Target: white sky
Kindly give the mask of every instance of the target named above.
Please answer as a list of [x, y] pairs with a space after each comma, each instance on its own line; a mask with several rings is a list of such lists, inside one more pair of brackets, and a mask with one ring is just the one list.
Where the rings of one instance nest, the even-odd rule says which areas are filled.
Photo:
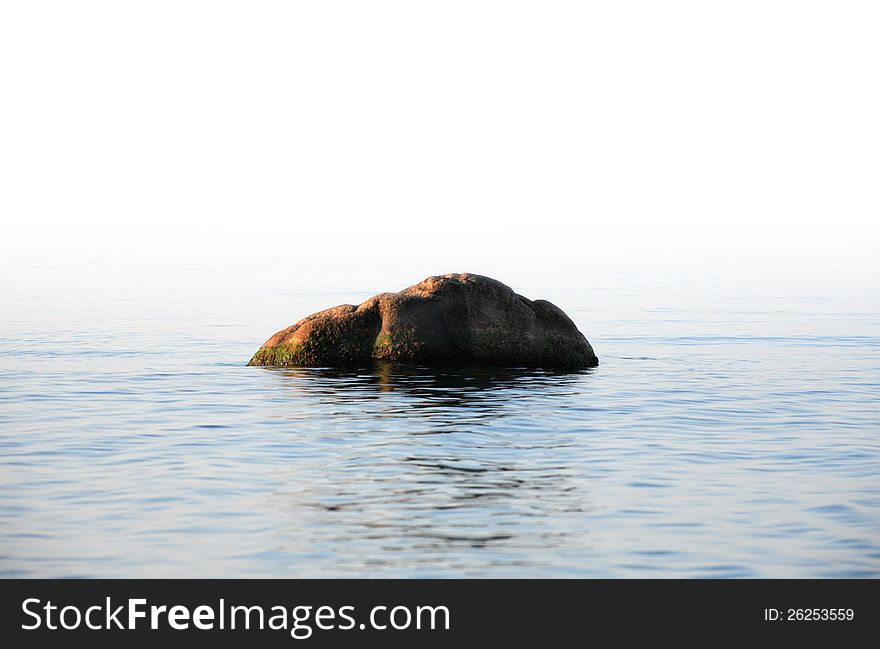
[[479, 1], [153, 2], [3, 2], [0, 11], [0, 204], [7, 251], [100, 245], [211, 247], [221, 241], [274, 249], [320, 241], [346, 246], [405, 246], [413, 239], [455, 247], [475, 234], [504, 230], [511, 241], [561, 240], [570, 248], [637, 256], [651, 250], [708, 248], [707, 257], [744, 248], [774, 255], [784, 248], [870, 261], [880, 238], [880, 3], [842, 1], [632, 2]]

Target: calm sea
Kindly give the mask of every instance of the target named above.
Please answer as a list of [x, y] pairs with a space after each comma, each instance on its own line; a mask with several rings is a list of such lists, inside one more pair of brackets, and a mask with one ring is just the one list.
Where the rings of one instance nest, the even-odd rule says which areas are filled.
[[103, 262], [38, 260], [4, 272], [0, 325], [0, 576], [26, 577], [879, 577], [880, 561], [880, 301], [876, 282], [803, 281], [796, 276], [772, 282], [670, 273], [489, 272], [481, 268], [438, 267], [433, 273], [468, 271], [494, 275], [528, 297], [550, 299], [568, 312], [591, 341], [602, 364], [592, 371], [564, 372], [381, 366], [355, 370], [246, 368], [246, 361], [270, 334], [315, 310], [406, 287], [431, 273], [389, 267], [339, 266], [268, 257], [250, 265]]

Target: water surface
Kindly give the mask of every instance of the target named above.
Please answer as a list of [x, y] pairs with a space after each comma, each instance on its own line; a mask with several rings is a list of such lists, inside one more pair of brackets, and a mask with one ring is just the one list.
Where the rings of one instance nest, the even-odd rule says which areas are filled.
[[138, 275], [113, 266], [63, 266], [42, 260], [4, 285], [0, 350], [0, 575], [30, 577], [239, 576], [332, 577], [880, 577], [880, 335], [880, 311], [874, 288], [814, 287], [800, 292], [732, 283], [699, 285], [679, 277], [567, 274], [508, 282], [530, 298], [549, 298], [571, 314], [600, 356], [600, 367], [580, 372], [376, 365], [350, 370], [246, 368], [246, 360], [271, 333], [314, 310], [400, 288], [423, 278], [373, 271], [356, 273], [282, 272], [260, 265], [244, 280], [239, 269], [160, 266]]

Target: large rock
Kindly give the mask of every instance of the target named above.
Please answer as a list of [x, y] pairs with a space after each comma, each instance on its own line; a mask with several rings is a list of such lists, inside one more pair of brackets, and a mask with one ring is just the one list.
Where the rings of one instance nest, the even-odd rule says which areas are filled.
[[507, 286], [491, 278], [466, 273], [434, 276], [397, 293], [384, 293], [374, 296], [358, 306], [342, 305], [313, 314], [272, 336], [250, 360], [249, 365], [313, 367], [363, 363], [375, 359], [405, 362], [456, 364], [485, 364], [514, 366], [583, 368], [597, 366], [598, 360], [587, 340], [563, 311], [546, 300], [532, 301], [515, 293]]

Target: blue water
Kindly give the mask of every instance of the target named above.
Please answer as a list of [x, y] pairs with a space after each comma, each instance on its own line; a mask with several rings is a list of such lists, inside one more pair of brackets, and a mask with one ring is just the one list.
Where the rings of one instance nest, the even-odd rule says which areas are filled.
[[[4, 284], [0, 345], [0, 575], [20, 577], [879, 577], [880, 573], [880, 306], [876, 287], [754, 283], [665, 275], [520, 273], [496, 276], [530, 298], [549, 298], [567, 311], [592, 342], [602, 365], [592, 370], [566, 373], [468, 368], [450, 370], [384, 365], [350, 371], [245, 367], [248, 358], [270, 334], [312, 311], [416, 283], [427, 273], [386, 269], [306, 268], [278, 260], [251, 267], [164, 266], [134, 270], [123, 263], [58, 265], [38, 260]], [[480, 268], [438, 268], [434, 272], [487, 272]]]

